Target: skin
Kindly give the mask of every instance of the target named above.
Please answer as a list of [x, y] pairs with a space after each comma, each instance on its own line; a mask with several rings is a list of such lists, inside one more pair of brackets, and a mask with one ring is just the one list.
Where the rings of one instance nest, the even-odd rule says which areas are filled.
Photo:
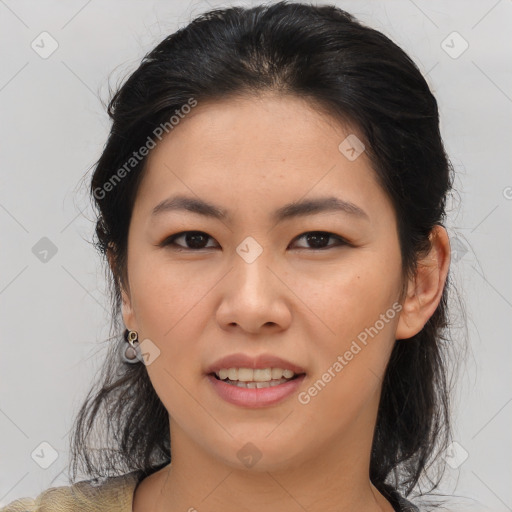
[[[418, 333], [439, 304], [449, 267], [450, 249], [447, 233], [440, 225], [431, 233], [432, 251], [421, 261], [415, 278], [403, 284], [395, 210], [378, 184], [365, 152], [352, 162], [337, 148], [347, 135], [358, 131], [326, 117], [302, 99], [270, 94], [199, 104], [149, 154], [146, 171], [136, 198], [128, 236], [127, 282], [122, 284], [124, 324], [158, 347], [160, 354], [146, 368], [156, 392], [169, 413], [172, 463], [142, 481], [134, 492], [134, 512], [186, 511], [190, 509], [227, 512], [274, 510], [319, 512], [364, 510], [368, 512], [393, 511], [392, 506], [369, 481], [370, 451], [383, 377], [394, 343]], [[402, 284], [407, 292], [400, 302], [402, 308], [307, 405], [299, 402], [296, 393], [277, 405], [256, 409], [241, 408], [223, 401], [212, 388], [204, 372], [218, 358], [236, 352], [274, 354], [301, 366], [307, 373], [299, 392], [308, 389], [350, 346], [357, 336], [399, 301]], [[341, 212], [315, 214], [274, 225], [268, 218], [273, 211], [291, 201], [329, 195], [353, 202], [368, 214], [369, 222]], [[221, 221], [185, 211], [164, 213], [152, 220], [150, 211], [162, 200], [178, 192], [211, 202], [231, 212], [231, 221]], [[168, 237], [186, 230], [206, 233], [199, 250], [182, 237], [175, 242], [183, 248], [157, 245]], [[313, 231], [329, 232], [344, 238], [354, 246], [340, 245], [334, 237], [322, 242], [330, 248], [319, 250], [300, 235]], [[250, 235], [264, 250], [251, 265], [238, 255], [236, 247]], [[248, 469], [236, 454], [248, 441], [256, 446], [262, 458]]]

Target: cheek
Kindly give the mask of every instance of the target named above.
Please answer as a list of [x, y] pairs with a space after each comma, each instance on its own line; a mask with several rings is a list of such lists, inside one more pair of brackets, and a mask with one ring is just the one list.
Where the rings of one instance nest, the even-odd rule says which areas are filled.
[[322, 319], [322, 330], [316, 332], [314, 336], [317, 359], [316, 376], [323, 381], [328, 381], [332, 393], [339, 393], [336, 399], [351, 399], [346, 394], [346, 389], [358, 389], [369, 394], [382, 376], [395, 340], [394, 335], [399, 314], [397, 310], [397, 294], [399, 279], [399, 261], [388, 261], [374, 257], [368, 253], [355, 260], [350, 270], [332, 273], [328, 280], [320, 281], [311, 297], [310, 308]]
[[341, 342], [355, 336], [367, 327], [373, 325], [385, 311], [393, 305], [398, 288], [399, 270], [398, 265], [394, 264], [394, 269], [390, 264], [379, 262], [379, 258], [373, 258], [371, 254], [358, 254], [358, 256], [316, 274], [314, 279], [304, 280], [297, 279], [296, 288], [300, 290], [300, 296], [304, 298], [305, 305], [316, 314], [321, 323], [326, 338], [337, 339]]
[[175, 330], [184, 326], [197, 318], [198, 310], [202, 299], [207, 291], [213, 287], [216, 281], [213, 274], [210, 279], [206, 273], [199, 274], [192, 266], [182, 265], [178, 267], [162, 260], [162, 258], [149, 258], [140, 258], [146, 263], [135, 264], [130, 275], [130, 281], [133, 292], [133, 303], [139, 327], [147, 337], [153, 336], [159, 339], [164, 339], [172, 336]]
[[[162, 260], [162, 256], [152, 258], [150, 255], [133, 261], [130, 277], [134, 307], [139, 331], [143, 338], [149, 338], [158, 348], [160, 352], [158, 358], [147, 367], [149, 375], [158, 394], [164, 399], [169, 389], [180, 389], [180, 383], [191, 382], [191, 379], [201, 378], [199, 363], [202, 359], [200, 339], [212, 317], [207, 294], [218, 281], [218, 272], [209, 275], [205, 272], [198, 274], [196, 266], [182, 264], [178, 267]], [[178, 392], [176, 400], [180, 400]]]
[[330, 314], [326, 322], [334, 333], [324, 330], [327, 334], [315, 337], [314, 351], [315, 355], [314, 371], [309, 381], [301, 402], [323, 418], [323, 424], [338, 425], [349, 422], [360, 413], [361, 409], [375, 405], [378, 401], [379, 391], [394, 341], [394, 335], [398, 314], [387, 299], [387, 294], [383, 293], [379, 296], [371, 295], [371, 287], [363, 287], [360, 279], [355, 277], [352, 284], [351, 292], [331, 304], [326, 304], [323, 314]]

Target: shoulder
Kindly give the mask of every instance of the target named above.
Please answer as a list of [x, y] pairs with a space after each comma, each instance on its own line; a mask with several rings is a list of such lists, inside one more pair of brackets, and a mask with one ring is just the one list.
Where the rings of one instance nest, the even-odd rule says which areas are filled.
[[139, 479], [137, 471], [120, 476], [109, 477], [101, 481], [89, 480], [82, 481], [68, 486], [53, 487], [45, 490], [34, 498], [20, 498], [1, 508], [0, 512], [74, 512], [78, 510], [85, 512], [100, 512], [104, 511], [121, 512], [131, 512], [134, 491]]

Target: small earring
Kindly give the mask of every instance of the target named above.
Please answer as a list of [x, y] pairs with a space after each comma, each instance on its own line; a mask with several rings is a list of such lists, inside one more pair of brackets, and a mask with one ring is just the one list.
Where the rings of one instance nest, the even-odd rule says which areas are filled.
[[142, 360], [140, 350], [138, 339], [138, 334], [136, 331], [128, 330], [128, 328], [125, 332], [125, 338], [129, 345], [126, 349], [124, 353], [124, 361], [128, 363], [133, 364], [140, 362]]

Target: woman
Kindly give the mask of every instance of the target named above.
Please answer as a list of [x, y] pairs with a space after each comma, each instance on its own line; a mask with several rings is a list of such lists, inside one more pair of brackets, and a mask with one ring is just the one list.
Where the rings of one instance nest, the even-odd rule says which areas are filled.
[[[98, 209], [97, 246], [108, 262], [113, 294], [113, 320], [116, 336], [98, 389], [92, 389], [77, 418], [72, 445], [73, 486], [48, 489], [35, 499], [17, 500], [3, 510], [118, 510], [126, 512], [276, 510], [392, 512], [420, 510], [407, 498], [450, 440], [449, 402], [443, 336], [446, 325], [450, 245], [444, 222], [446, 197], [452, 186], [451, 166], [443, 148], [436, 100], [414, 62], [386, 36], [362, 25], [340, 8], [282, 2], [248, 9], [236, 7], [208, 12], [160, 43], [114, 95], [108, 109], [114, 125], [92, 178], [91, 192]], [[94, 428], [104, 436], [103, 444], [92, 443]], [[88, 479], [77, 482], [77, 467]]]

